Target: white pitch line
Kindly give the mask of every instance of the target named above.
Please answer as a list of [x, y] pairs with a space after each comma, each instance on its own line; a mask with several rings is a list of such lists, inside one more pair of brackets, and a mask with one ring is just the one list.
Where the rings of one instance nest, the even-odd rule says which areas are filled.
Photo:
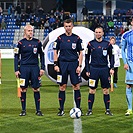
[[[82, 133], [82, 123], [81, 118], [77, 119], [74, 119], [73, 123], [74, 125], [74, 133]], [[73, 95], [74, 107], [76, 107], [76, 104], [74, 98], [74, 89], [73, 91]]]

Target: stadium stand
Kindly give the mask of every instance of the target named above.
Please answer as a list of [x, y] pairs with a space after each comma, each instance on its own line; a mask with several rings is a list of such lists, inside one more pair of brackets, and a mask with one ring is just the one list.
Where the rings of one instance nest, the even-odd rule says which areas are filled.
[[[29, 20], [28, 18], [26, 22], [21, 22], [21, 26], [17, 26], [15, 23], [16, 19], [14, 18], [12, 18], [6, 15], [4, 15], [4, 18], [6, 22], [7, 26], [7, 28], [5, 29], [0, 30], [0, 48], [13, 48], [17, 44], [19, 40], [23, 38], [23, 34], [24, 26], [27, 24], [29, 24]], [[42, 40], [48, 35], [49, 31], [49, 29], [35, 29], [34, 32], [34, 37], [40, 40], [40, 41], [44, 41]]]
[[[6, 15], [4, 15], [4, 18], [7, 25], [7, 28], [5, 29], [0, 30], [0, 48], [12, 48], [16, 45], [19, 40], [23, 38], [23, 30], [25, 25], [30, 23], [28, 18], [26, 21], [27, 22], [21, 22], [21, 26], [17, 26], [15, 22], [16, 22], [16, 19], [14, 18], [12, 18]], [[34, 32], [34, 37], [40, 39], [38, 40], [43, 41], [44, 39], [49, 33], [50, 32], [49, 29], [35, 29]], [[114, 33], [114, 29], [110, 29], [109, 30], [107, 34], [106, 33], [105, 39], [109, 40], [110, 37], [115, 35]], [[76, 25], [81, 25], [85, 27], [88, 27], [88, 23], [86, 22], [75, 22]], [[123, 25], [123, 23], [121, 22], [114, 21], [114, 28], [117, 27], [115, 26], [122, 27]], [[119, 46], [120, 42], [120, 36], [118, 37], [116, 37], [116, 42]]]
[[[92, 1], [88, 1], [88, 5], [86, 2], [87, 7], [91, 9], [91, 14], [89, 13], [90, 11], [88, 11], [88, 17], [86, 21], [76, 21], [77, 19], [77, 14], [68, 12], [60, 11], [60, 12], [55, 10], [55, 12], [48, 12], [50, 13], [44, 16], [46, 17], [42, 18], [46, 21], [47, 20], [49, 21], [51, 16], [55, 15], [54, 16], [56, 20], [55, 23], [52, 24], [48, 23], [50, 24], [49, 28], [44, 29], [38, 28], [35, 27], [34, 33], [34, 37], [39, 39], [39, 40], [43, 41], [45, 37], [49, 34], [50, 31], [62, 26], [62, 20], [67, 17], [72, 17], [73, 21], [74, 19], [74, 24], [77, 25], [83, 26], [87, 28], [90, 28], [92, 31], [94, 28], [93, 26], [92, 30], [90, 27], [90, 21], [92, 20], [91, 24], [92, 23], [93, 23], [95, 19], [97, 19], [99, 24], [102, 23], [99, 21], [103, 15], [105, 17], [105, 22], [103, 19], [103, 23], [105, 24], [111, 19], [113, 20], [114, 24], [114, 28], [110, 29], [110, 27], [107, 32], [105, 30], [105, 39], [109, 40], [109, 39], [111, 36], [116, 36], [116, 40], [116, 44], [120, 46], [121, 34], [117, 36], [115, 34], [115, 28], [117, 27], [120, 29], [122, 26], [124, 30], [125, 29], [127, 28], [128, 24], [127, 20], [129, 20], [130, 14], [132, 10], [124, 9], [115, 9], [112, 17], [111, 15], [105, 16], [103, 14], [103, 3], [101, 2], [96, 3]], [[12, 48], [16, 45], [19, 40], [23, 38], [23, 29], [26, 24], [30, 23], [30, 18], [27, 18], [26, 21], [21, 21], [20, 19], [20, 23], [16, 24], [17, 17], [13, 17], [16, 15], [12, 15], [6, 14], [8, 15], [3, 14], [3, 19], [5, 20], [7, 27], [6, 25], [6, 29], [1, 29], [0, 32], [0, 48]], [[31, 15], [35, 22], [37, 18], [38, 19], [40, 19], [35, 16], [35, 14], [29, 15], [30, 17]], [[91, 8], [93, 7], [97, 6], [100, 8]], [[65, 13], [69, 14], [69, 16], [65, 16], [67, 15]], [[93, 6], [89, 6], [91, 5], [92, 2]], [[120, 15], [120, 16], [118, 15], [119, 13]], [[24, 9], [23, 10], [24, 12]], [[25, 19], [25, 16], [24, 17]]]

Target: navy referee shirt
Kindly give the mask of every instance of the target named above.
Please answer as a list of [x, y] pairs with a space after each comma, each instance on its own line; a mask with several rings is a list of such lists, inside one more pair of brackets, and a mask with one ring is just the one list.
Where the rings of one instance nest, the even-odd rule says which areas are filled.
[[80, 37], [75, 34], [71, 33], [73, 34], [71, 36], [67, 36], [64, 32], [64, 34], [60, 35], [55, 42], [53, 48], [55, 50], [60, 51], [59, 57], [58, 60], [60, 61], [64, 61], [68, 62], [77, 61], [79, 57], [78, 53], [83, 50], [82, 45], [82, 39], [80, 39]]
[[25, 38], [19, 41], [16, 49], [18, 49], [13, 51], [15, 51], [14, 60], [15, 72], [18, 71], [19, 59], [20, 61], [20, 65], [32, 66], [40, 64], [39, 63], [38, 54], [40, 55], [41, 69], [45, 70], [43, 69], [45, 69], [44, 58], [44, 53], [42, 49], [42, 44], [38, 39], [32, 38], [32, 40], [28, 40]]
[[[111, 63], [110, 64], [110, 68], [114, 68], [114, 61], [113, 48], [111, 44], [107, 41], [105, 40], [101, 40], [103, 41], [99, 42], [95, 39], [93, 40], [88, 43], [86, 52], [85, 57], [85, 67], [87, 72], [89, 72], [89, 65], [91, 65], [98, 68], [103, 67], [107, 67], [108, 65], [108, 61]], [[109, 56], [109, 60], [108, 59], [108, 55]]]

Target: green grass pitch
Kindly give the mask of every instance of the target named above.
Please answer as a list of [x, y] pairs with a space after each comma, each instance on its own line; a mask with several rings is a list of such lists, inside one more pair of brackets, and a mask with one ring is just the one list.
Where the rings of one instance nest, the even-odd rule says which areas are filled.
[[[0, 86], [0, 133], [74, 133], [74, 120], [69, 117], [69, 112], [73, 105], [73, 93], [71, 87], [67, 87], [66, 93], [65, 112], [66, 115], [62, 117], [57, 116], [58, 106], [58, 85], [49, 80], [45, 75], [42, 79], [41, 96], [41, 109], [45, 116], [39, 117], [35, 115], [35, 107], [32, 89], [29, 87], [27, 94], [27, 115], [24, 117], [20, 117], [19, 114], [21, 110], [20, 101], [17, 97], [17, 86], [15, 77], [14, 72], [13, 60], [9, 59], [2, 59], [2, 83]], [[123, 68], [123, 64], [121, 61], [121, 66], [119, 69], [119, 73], [118, 88], [113, 89], [115, 91], [110, 93], [111, 99], [111, 110], [115, 116], [106, 116], [104, 113], [105, 110], [103, 100], [102, 90], [99, 85], [96, 93], [94, 106], [93, 107], [93, 116], [81, 116], [82, 129], [81, 131], [77, 131], [77, 133], [81, 132], [82, 133], [133, 133], [133, 115], [128, 117], [124, 116], [127, 106], [125, 94], [125, 85], [124, 81], [125, 77], [125, 71]], [[82, 98], [81, 105], [84, 115], [87, 111], [88, 86], [81, 86], [81, 92]]]

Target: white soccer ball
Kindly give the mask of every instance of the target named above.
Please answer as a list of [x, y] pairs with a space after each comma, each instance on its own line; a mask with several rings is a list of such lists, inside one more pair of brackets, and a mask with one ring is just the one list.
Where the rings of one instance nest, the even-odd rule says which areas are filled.
[[70, 111], [70, 117], [73, 118], [77, 118], [77, 119], [81, 117], [81, 110], [78, 108], [72, 108]]

